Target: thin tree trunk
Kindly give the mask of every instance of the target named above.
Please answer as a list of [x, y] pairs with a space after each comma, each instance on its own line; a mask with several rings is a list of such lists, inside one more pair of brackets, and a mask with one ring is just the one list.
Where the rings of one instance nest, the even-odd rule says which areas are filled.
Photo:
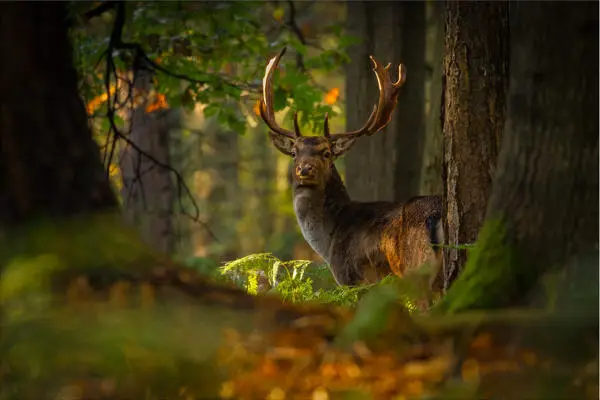
[[354, 149], [346, 157], [346, 180], [349, 193], [353, 199], [361, 201], [388, 200], [405, 200], [419, 193], [419, 189], [424, 140], [425, 18], [425, 8], [423, 2], [348, 2], [347, 24], [349, 33], [362, 38], [364, 42], [349, 49], [349, 54], [353, 62], [347, 67], [346, 100], [347, 129], [352, 130], [363, 125], [377, 100], [379, 93], [369, 56], [373, 55], [380, 63], [405, 64], [408, 72], [407, 82], [399, 95], [399, 104], [391, 122], [385, 130], [371, 137], [358, 139]]
[[[152, 72], [143, 69], [138, 71], [134, 85], [136, 91], [140, 91], [146, 99], [132, 111], [131, 123], [132, 127], [129, 139], [139, 148], [155, 160], [146, 157], [137, 150], [130, 146], [124, 149], [120, 162], [123, 179], [123, 186], [122, 193], [124, 218], [131, 225], [137, 227], [143, 239], [156, 250], [166, 254], [171, 254], [174, 250], [175, 240], [173, 224], [173, 207], [175, 199], [174, 187], [170, 176], [171, 171], [163, 167], [170, 164], [169, 143], [169, 129], [165, 111], [147, 112], [146, 108], [150, 103], [148, 94], [152, 86]], [[154, 160], [158, 161], [164, 166], [158, 165]]]
[[443, 191], [442, 173], [443, 155], [443, 141], [441, 112], [443, 63], [445, 35], [445, 11], [443, 2], [434, 0], [428, 2], [428, 26], [427, 45], [428, 63], [431, 67], [431, 74], [427, 90], [428, 94], [428, 105], [426, 109], [425, 132], [423, 155], [423, 165], [421, 173], [420, 194], [442, 195]]
[[[400, 46], [400, 61], [407, 67], [407, 80], [399, 95], [397, 108], [395, 114], [396, 125], [389, 129], [390, 133], [395, 132], [397, 136], [395, 150], [394, 200], [404, 201], [421, 193], [420, 185], [425, 139], [425, 83], [426, 71], [425, 2], [421, 1], [397, 2], [401, 7], [402, 21], [400, 31], [401, 36], [396, 46]], [[382, 41], [383, 38], [376, 36], [375, 41]], [[383, 53], [380, 57], [387, 55]]]
[[589, 264], [590, 268], [598, 268], [598, 169], [598, 3], [525, 2], [511, 4], [511, 58], [507, 121], [492, 194], [487, 208], [486, 223], [479, 236], [477, 248], [466, 267], [440, 306], [441, 310], [454, 311], [477, 308], [494, 308], [521, 303], [543, 273], [557, 267], [563, 267], [590, 250], [596, 261]]
[[[447, 245], [452, 246], [473, 243], [483, 222], [487, 202], [491, 192], [500, 138], [504, 126], [505, 102], [508, 78], [508, 3], [503, 1], [495, 2], [465, 2], [451, 1], [446, 3], [446, 36], [444, 66], [445, 89], [443, 113], [444, 156], [445, 235]], [[466, 251], [451, 247], [444, 250], [444, 266], [445, 288], [452, 282], [466, 261]]]
[[242, 194], [242, 218], [236, 223], [237, 231], [240, 236], [240, 251], [244, 254], [262, 252], [266, 249], [267, 242], [273, 231], [273, 215], [269, 202], [269, 197], [273, 194], [274, 162], [273, 153], [267, 137], [261, 127], [259, 133], [248, 135], [242, 139], [244, 143], [240, 146], [240, 182]]
[[3, 230], [37, 217], [66, 217], [98, 211], [117, 209], [116, 199], [100, 162], [99, 149], [92, 139], [83, 103], [77, 92], [77, 78], [65, 20], [67, 16], [66, 3], [2, 2], [0, 6], [0, 50], [3, 56], [0, 84], [4, 93], [0, 100], [0, 222]]
[[[202, 118], [203, 124], [198, 149], [193, 156], [201, 158], [196, 175], [196, 187], [195, 192], [199, 199], [203, 215], [202, 219], [210, 228], [214, 235], [219, 239], [217, 243], [205, 228], [196, 233], [197, 250], [204, 248], [203, 255], [228, 260], [239, 257], [239, 233], [236, 226], [241, 216], [242, 203], [244, 198], [241, 194], [239, 178], [239, 137], [238, 133], [223, 129], [215, 118]], [[198, 251], [197, 255], [203, 254]]]
[[[354, 130], [364, 124], [378, 98], [378, 87], [369, 58], [370, 54], [383, 63], [391, 62], [397, 65], [400, 61], [400, 27], [401, 15], [400, 4], [395, 2], [374, 2], [352, 1], [347, 3], [347, 25], [348, 33], [362, 39], [362, 43], [349, 48], [348, 53], [352, 61], [346, 69], [346, 102], [347, 130]], [[390, 200], [394, 199], [395, 149], [397, 139], [394, 133], [398, 128], [398, 119], [396, 113], [387, 128], [372, 137], [358, 139], [354, 147], [345, 158], [346, 172], [346, 183], [350, 196], [356, 201]]]

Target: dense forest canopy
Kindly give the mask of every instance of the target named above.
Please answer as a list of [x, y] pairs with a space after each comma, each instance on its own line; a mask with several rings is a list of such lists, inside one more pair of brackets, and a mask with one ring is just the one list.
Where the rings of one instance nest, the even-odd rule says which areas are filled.
[[[598, 398], [598, 4], [593, 2], [140, 2], [104, 1], [96, 2], [0, 2], [1, 86], [5, 89], [0, 120], [0, 399], [293, 399]], [[439, 224], [427, 217], [431, 246], [443, 259], [439, 270], [428, 264], [367, 284], [340, 286], [308, 233], [300, 230], [297, 204], [299, 160], [276, 152], [260, 111], [268, 95], [262, 86], [267, 62], [287, 47], [273, 80], [274, 120], [291, 132], [296, 111], [299, 128], [327, 151], [333, 139], [323, 135], [326, 113], [333, 133], [359, 129], [389, 88], [368, 58], [369, 54], [407, 75], [385, 129], [358, 139], [347, 157], [325, 162], [324, 151], [316, 159], [334, 170], [341, 208], [351, 204], [362, 217], [370, 209], [354, 201], [388, 201], [377, 206], [403, 211], [385, 228], [410, 238], [410, 197], [440, 195]], [[355, 250], [375, 247], [350, 224], [345, 226]], [[323, 202], [332, 201], [331, 193], [314, 191]]]

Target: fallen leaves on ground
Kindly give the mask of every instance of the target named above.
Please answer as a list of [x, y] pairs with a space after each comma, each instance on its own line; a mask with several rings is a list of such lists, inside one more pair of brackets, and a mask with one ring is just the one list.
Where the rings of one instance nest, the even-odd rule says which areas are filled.
[[[519, 398], [522, 383], [512, 387], [498, 388], [493, 383], [502, 376], [539, 376], [550, 371], [551, 361], [540, 359], [531, 349], [518, 349], [495, 342], [491, 333], [478, 334], [472, 341], [464, 354], [457, 354], [450, 339], [425, 345], [415, 344], [410, 354], [397, 354], [391, 345], [388, 351], [372, 352], [361, 342], [355, 342], [352, 349], [337, 349], [324, 338], [312, 334], [307, 328], [295, 333], [291, 330], [263, 336], [245, 337], [234, 331], [226, 331], [220, 358], [231, 379], [222, 384], [221, 398], [226, 399], [373, 399], [412, 399], [443, 395], [446, 383], [450, 381], [459, 382], [467, 392], [460, 392], [467, 398], [481, 398], [484, 392], [489, 391], [489, 398]], [[598, 388], [591, 380], [585, 383], [589, 398], [597, 398]], [[535, 393], [536, 379], [526, 382]], [[501, 395], [507, 390], [506, 397]]]

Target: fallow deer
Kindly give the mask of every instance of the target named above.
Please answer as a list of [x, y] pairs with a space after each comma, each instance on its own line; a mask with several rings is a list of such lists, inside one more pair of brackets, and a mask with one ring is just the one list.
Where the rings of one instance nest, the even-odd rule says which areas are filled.
[[440, 196], [422, 196], [414, 197], [405, 202], [357, 202], [351, 200], [333, 161], [346, 153], [360, 136], [369, 136], [381, 130], [389, 123], [398, 98], [399, 90], [406, 80], [406, 68], [400, 63], [398, 82], [392, 82], [388, 72], [390, 65], [383, 67], [371, 56], [380, 92], [378, 103], [363, 127], [355, 131], [330, 135], [327, 113], [324, 118], [324, 136], [303, 136], [300, 131], [296, 112], [294, 119], [294, 132], [279, 126], [275, 119], [273, 104], [272, 78], [281, 58], [285, 52], [285, 48], [268, 62], [263, 80], [263, 96], [260, 106], [260, 115], [270, 130], [270, 138], [277, 149], [294, 160], [293, 186], [293, 203], [296, 216], [304, 238], [314, 250], [327, 262], [338, 285], [350, 285], [373, 283], [392, 273], [400, 276], [428, 262], [433, 262], [438, 269], [441, 256], [438, 245], [443, 241], [441, 222], [442, 203]]

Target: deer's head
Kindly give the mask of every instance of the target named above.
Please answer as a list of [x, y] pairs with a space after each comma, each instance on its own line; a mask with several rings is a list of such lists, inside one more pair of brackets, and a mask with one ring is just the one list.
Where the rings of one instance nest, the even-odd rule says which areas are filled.
[[283, 48], [281, 52], [270, 60], [267, 66], [263, 80], [263, 97], [260, 107], [260, 115], [270, 129], [270, 137], [273, 143], [278, 150], [294, 159], [294, 186], [299, 187], [311, 187], [324, 188], [331, 174], [333, 161], [348, 151], [359, 137], [366, 135], [370, 136], [382, 129], [390, 122], [392, 113], [396, 105], [400, 87], [404, 84], [406, 77], [406, 69], [401, 63], [399, 66], [399, 77], [396, 83], [392, 81], [388, 72], [390, 65], [383, 67], [371, 56], [373, 67], [378, 83], [380, 94], [378, 103], [374, 107], [373, 111], [363, 127], [355, 131], [334, 134], [330, 134], [327, 113], [324, 118], [324, 136], [303, 136], [300, 131], [296, 112], [294, 119], [294, 131], [287, 130], [279, 126], [275, 120], [273, 105], [272, 77], [286, 48]]

